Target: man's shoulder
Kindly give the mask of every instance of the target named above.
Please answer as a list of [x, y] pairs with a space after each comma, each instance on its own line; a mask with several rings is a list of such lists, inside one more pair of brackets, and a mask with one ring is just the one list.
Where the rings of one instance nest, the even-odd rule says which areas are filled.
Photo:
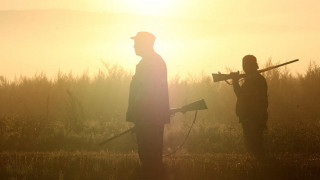
[[258, 73], [257, 78], [262, 81], [266, 81], [265, 77], [260, 73]]
[[150, 56], [146, 58], [142, 59], [136, 67], [136, 73], [138, 72], [139, 74], [144, 73], [153, 74], [162, 73], [166, 73], [166, 64], [164, 60], [163, 60], [161, 56], [156, 53], [155, 53]]
[[159, 54], [155, 53], [153, 58], [154, 58], [155, 61], [160, 63], [164, 63], [165, 64], [164, 60], [163, 59]]
[[265, 77], [259, 73], [254, 73], [256, 74], [249, 75], [249, 76], [246, 80], [246, 82], [253, 85], [253, 84], [257, 85], [256, 84], [266, 85], [267, 84], [266, 81]]
[[263, 87], [267, 87], [267, 83], [265, 78], [262, 74], [258, 73], [255, 78], [255, 82], [261, 86]]
[[141, 60], [139, 63], [140, 64], [143, 66], [144, 65], [149, 65], [159, 63], [165, 64], [164, 60], [163, 59], [159, 54], [155, 53], [153, 53], [153, 54], [146, 57], [142, 59]]
[[165, 62], [161, 56], [159, 54], [155, 53], [152, 57], [153, 58], [149, 61], [151, 66], [153, 66], [157, 68], [164, 67], [164, 68], [166, 67], [166, 63]]
[[256, 73], [252, 75], [251, 76], [250, 78], [256, 81], [266, 81], [265, 77], [260, 73], [256, 72], [258, 73]]

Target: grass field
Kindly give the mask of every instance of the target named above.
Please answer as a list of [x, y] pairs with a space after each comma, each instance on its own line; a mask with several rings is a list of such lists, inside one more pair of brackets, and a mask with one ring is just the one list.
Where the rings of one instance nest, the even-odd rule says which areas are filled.
[[[178, 155], [164, 158], [165, 166], [171, 180], [190, 180], [233, 179], [320, 179], [320, 154], [294, 154], [282, 153], [284, 154], [270, 155], [269, 159], [262, 162], [258, 161], [247, 154], [196, 154]], [[31, 153], [7, 152], [0, 153], [0, 169], [1, 179], [96, 179], [119, 180], [132, 180], [139, 167], [139, 160], [137, 154], [133, 153], [129, 154], [113, 154], [105, 152], [96, 153], [84, 152], [77, 152], [73, 153], [63, 152]]]
[[[10, 82], [0, 75], [0, 179], [91, 179], [134, 180], [140, 166], [136, 151], [136, 146], [134, 134], [124, 136], [103, 146], [97, 146], [98, 143], [133, 126], [125, 120], [131, 74], [120, 67], [106, 65], [106, 70], [101, 70], [94, 77], [90, 77], [86, 74], [76, 77], [71, 74], [63, 74], [59, 73], [55, 79], [49, 79], [43, 74], [31, 78], [23, 77]], [[242, 130], [235, 113], [235, 104], [236, 100], [232, 87], [224, 83], [213, 83], [209, 74], [198, 77], [191, 76], [185, 79], [175, 78], [170, 80], [169, 85], [170, 103], [171, 107], [178, 107], [196, 100], [205, 99], [209, 110], [200, 111], [194, 127], [185, 145], [179, 153], [185, 153], [163, 158], [169, 177], [174, 180], [249, 179], [320, 179], [320, 83], [320, 66], [312, 63], [304, 74], [292, 75], [287, 71], [278, 69], [265, 73], [269, 88], [268, 128], [265, 134], [265, 147], [270, 156], [266, 162], [259, 162], [246, 154], [242, 134]], [[164, 143], [164, 150], [169, 152], [180, 144], [184, 138], [193, 118], [194, 112], [183, 114], [178, 114], [171, 118], [171, 123], [165, 126]], [[270, 66], [271, 61], [266, 66]]]

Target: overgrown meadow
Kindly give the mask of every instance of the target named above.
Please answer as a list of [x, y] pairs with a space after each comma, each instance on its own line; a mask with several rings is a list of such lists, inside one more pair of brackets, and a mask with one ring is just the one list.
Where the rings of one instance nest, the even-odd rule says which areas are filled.
[[[48, 79], [45, 74], [38, 74], [31, 78], [21, 77], [9, 82], [5, 77], [0, 77], [0, 148], [2, 159], [7, 166], [0, 168], [2, 173], [10, 177], [10, 163], [14, 164], [7, 153], [15, 153], [12, 158], [31, 158], [30, 153], [44, 153], [51, 154], [53, 159], [69, 153], [98, 153], [86, 159], [87, 155], [82, 156], [85, 163], [93, 162], [89, 158], [101, 157], [103, 153], [109, 154], [127, 154], [123, 156], [132, 166], [139, 163], [136, 154], [137, 149], [134, 134], [128, 134], [100, 147], [98, 143], [133, 126], [134, 125], [125, 121], [129, 90], [129, 85], [132, 75], [119, 66], [106, 64], [104, 69], [102, 69], [92, 77], [85, 73], [81, 76], [59, 73], [52, 79]], [[268, 83], [269, 105], [269, 113], [268, 128], [265, 135], [265, 146], [268, 154], [317, 154], [320, 150], [320, 67], [311, 61], [309, 68], [302, 74], [293, 74], [285, 68], [281, 68], [264, 73]], [[197, 120], [185, 145], [177, 154], [189, 157], [193, 154], [215, 156], [212, 154], [238, 154], [239, 157], [246, 152], [243, 141], [241, 127], [235, 114], [235, 105], [236, 99], [231, 86], [223, 82], [214, 84], [210, 74], [202, 74], [202, 75], [183, 78], [176, 76], [169, 81], [170, 107], [178, 107], [200, 99], [205, 99], [209, 110], [199, 111]], [[194, 117], [194, 112], [189, 112], [185, 114], [177, 114], [171, 118], [171, 123], [165, 126], [164, 153], [169, 153], [176, 149], [184, 139]], [[165, 164], [170, 167], [177, 167], [178, 160], [171, 157]], [[100, 159], [97, 168], [103, 171], [107, 163]], [[62, 171], [58, 170], [53, 179], [64, 177]], [[20, 176], [33, 179], [37, 175], [31, 176]], [[265, 66], [269, 66], [273, 63], [269, 60]], [[221, 168], [218, 163], [211, 167]], [[110, 174], [109, 179], [118, 179]], [[244, 168], [248, 165], [239, 165], [239, 168]], [[188, 160], [185, 165], [192, 166]], [[54, 160], [42, 166], [50, 165]], [[131, 161], [126, 156], [134, 157]], [[101, 172], [96, 169], [90, 172]], [[34, 158], [43, 156], [37, 154]], [[78, 175], [71, 176], [77, 179]], [[219, 155], [218, 159], [224, 160]], [[200, 171], [206, 171], [205, 167]]]

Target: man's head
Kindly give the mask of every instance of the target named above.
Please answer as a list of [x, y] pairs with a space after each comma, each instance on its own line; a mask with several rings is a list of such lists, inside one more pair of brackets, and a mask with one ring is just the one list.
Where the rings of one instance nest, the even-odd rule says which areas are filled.
[[153, 48], [155, 40], [156, 39], [154, 35], [148, 32], [138, 32], [136, 36], [130, 38], [134, 40], [134, 48], [137, 56], [143, 56], [153, 51]]
[[259, 67], [258, 66], [256, 57], [252, 55], [247, 55], [243, 57], [242, 62], [243, 69], [247, 75], [248, 74], [249, 74], [257, 71]]

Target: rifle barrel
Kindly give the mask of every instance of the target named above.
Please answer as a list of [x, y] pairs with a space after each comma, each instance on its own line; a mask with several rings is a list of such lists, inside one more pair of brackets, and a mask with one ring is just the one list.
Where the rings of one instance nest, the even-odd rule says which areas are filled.
[[260, 73], [274, 69], [279, 67], [293, 63], [299, 61], [299, 59], [295, 59], [295, 60], [290, 61], [277, 65], [263, 69], [257, 71]]
[[129, 129], [114, 136], [98, 144], [101, 145], [105, 144], [113, 140], [114, 139], [115, 139], [121, 136], [130, 132], [134, 130], [134, 127], [133, 127]]

